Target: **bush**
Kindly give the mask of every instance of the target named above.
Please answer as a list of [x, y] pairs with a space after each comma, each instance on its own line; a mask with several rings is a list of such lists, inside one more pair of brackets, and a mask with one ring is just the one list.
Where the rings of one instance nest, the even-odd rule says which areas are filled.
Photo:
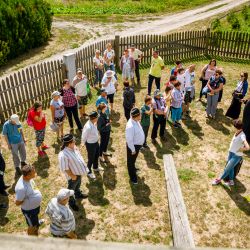
[[12, 59], [25, 52], [32, 48], [40, 46], [46, 42], [50, 37], [51, 33], [52, 17], [52, 13], [49, 4], [43, 0], [1, 0], [0, 3], [0, 50], [0, 66], [4, 64], [8, 59]]
[[249, 14], [250, 10], [250, 7], [246, 6], [244, 6], [242, 10], [243, 19], [246, 21], [248, 21], [250, 17], [250, 12]]
[[219, 19], [217, 17], [211, 24], [212, 30], [215, 30], [216, 31], [220, 29], [221, 27], [221, 23]]
[[232, 22], [231, 24], [232, 28], [232, 29], [237, 30], [239, 30], [241, 26], [239, 21], [238, 18], [235, 18]]

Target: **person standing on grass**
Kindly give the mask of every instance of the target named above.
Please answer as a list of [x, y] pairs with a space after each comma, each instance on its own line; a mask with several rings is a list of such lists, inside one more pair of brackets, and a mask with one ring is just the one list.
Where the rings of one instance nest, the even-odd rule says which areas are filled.
[[25, 143], [26, 143], [23, 132], [21, 123], [20, 123], [18, 115], [14, 114], [12, 115], [11, 115], [10, 119], [4, 123], [2, 133], [4, 137], [9, 150], [11, 150], [12, 155], [15, 169], [16, 173], [16, 176], [20, 176], [22, 174], [21, 171], [20, 166], [22, 166], [26, 165], [26, 148]]
[[42, 110], [42, 103], [40, 102], [35, 102], [32, 109], [30, 111], [30, 117], [32, 121], [36, 137], [36, 145], [38, 152], [38, 156], [42, 156], [46, 155], [45, 150], [49, 148], [44, 142], [46, 126], [46, 121], [45, 114]]
[[183, 98], [184, 100], [183, 94], [181, 90], [181, 84], [180, 82], [176, 82], [174, 85], [174, 89], [173, 89], [171, 94], [172, 98], [171, 105], [171, 119], [173, 123], [174, 128], [178, 128], [181, 127], [181, 123], [180, 123], [182, 116], [182, 108]]
[[175, 67], [172, 68], [170, 72], [171, 77], [172, 75], [177, 76], [178, 72], [178, 69], [182, 68], [182, 62], [180, 60], [176, 60], [175, 63]]
[[201, 88], [199, 98], [197, 101], [201, 101], [202, 99], [203, 93], [203, 89], [207, 84], [210, 78], [215, 75], [215, 72], [217, 68], [216, 64], [217, 64], [215, 59], [213, 59], [208, 63], [210, 64], [205, 65], [202, 70], [200, 79], [201, 83]]
[[95, 72], [95, 76], [94, 87], [97, 87], [97, 84], [100, 88], [101, 87], [101, 83], [103, 76], [103, 71], [104, 63], [103, 59], [100, 55], [100, 50], [96, 50], [95, 54], [95, 58], [94, 56], [93, 60]]
[[127, 153], [127, 166], [130, 179], [131, 183], [136, 185], [138, 182], [136, 171], [135, 163], [140, 150], [142, 146], [145, 141], [145, 136], [142, 128], [140, 123], [141, 117], [140, 110], [137, 108], [133, 108], [131, 111], [131, 117], [127, 123], [126, 128], [126, 133]]
[[166, 122], [166, 113], [167, 113], [165, 100], [164, 99], [161, 95], [160, 89], [159, 91], [158, 89], [154, 92], [153, 109], [153, 130], [152, 128], [151, 138], [153, 143], [157, 143], [156, 141], [158, 129], [160, 125], [160, 138], [164, 141], [166, 141], [166, 137], [164, 136], [165, 132]]
[[60, 98], [60, 92], [56, 91], [55, 90], [52, 94], [52, 98], [53, 98], [50, 103], [50, 107], [52, 118], [52, 122], [56, 124], [58, 127], [59, 128], [57, 132], [57, 138], [63, 138], [63, 125], [66, 114], [64, 109], [64, 105]]
[[106, 113], [107, 107], [108, 106], [104, 103], [100, 103], [98, 107], [98, 110], [100, 113], [97, 123], [97, 127], [100, 134], [100, 151], [99, 158], [101, 162], [106, 163], [106, 159], [108, 156], [112, 156], [111, 154], [107, 152], [109, 140], [110, 140], [111, 126], [110, 120]]
[[156, 88], [159, 89], [160, 89], [161, 73], [161, 72], [164, 68], [164, 63], [163, 59], [159, 56], [159, 52], [154, 50], [152, 58], [151, 67], [149, 72], [148, 81], [148, 95], [151, 95], [152, 85], [154, 80], [155, 80]]
[[98, 161], [100, 152], [99, 141], [98, 129], [97, 128], [98, 115], [97, 111], [92, 111], [89, 116], [89, 119], [83, 128], [81, 140], [82, 144], [86, 146], [88, 157], [88, 163], [87, 165], [89, 170], [88, 175], [89, 178], [94, 179], [96, 178], [95, 175], [92, 171], [92, 167], [93, 165], [93, 170], [99, 172], [105, 170], [100, 166], [98, 166]]
[[241, 110], [242, 100], [245, 96], [247, 94], [248, 86], [248, 80], [247, 82], [248, 77], [248, 73], [246, 72], [242, 72], [240, 75], [241, 79], [239, 80], [237, 85], [232, 95], [233, 95], [233, 98], [231, 104], [226, 113], [226, 116], [231, 118], [234, 119], [238, 119], [240, 115]]
[[141, 52], [139, 49], [135, 48], [135, 45], [133, 44], [131, 44], [131, 46], [129, 50], [129, 55], [134, 59], [135, 67], [135, 73], [137, 80], [137, 85], [140, 86], [141, 86], [140, 75], [139, 66], [143, 56], [142, 50]]
[[224, 84], [225, 86], [226, 84], [226, 79], [223, 75], [223, 69], [222, 68], [218, 68], [220, 69], [222, 73], [221, 78], [222, 84], [223, 82], [223, 87], [220, 91], [219, 94], [218, 103], [220, 103], [222, 99], [223, 95]]
[[165, 89], [164, 94], [164, 98], [166, 105], [166, 116], [167, 120], [168, 120], [171, 109], [171, 104], [172, 98], [171, 94], [172, 92], [172, 88], [169, 86], [168, 85]]
[[243, 101], [245, 105], [243, 112], [243, 119], [242, 117], [243, 125], [243, 130], [246, 136], [247, 141], [250, 145], [250, 98], [246, 100], [243, 100]]
[[207, 98], [207, 106], [206, 108], [207, 118], [210, 118], [215, 119], [215, 116], [217, 108], [218, 103], [219, 93], [223, 87], [223, 83], [221, 77], [222, 73], [220, 70], [216, 70], [215, 75], [210, 78], [207, 84], [208, 89]]
[[144, 132], [145, 138], [143, 145], [143, 148], [149, 148], [149, 146], [147, 144], [147, 138], [150, 125], [150, 117], [153, 112], [152, 101], [152, 97], [148, 95], [147, 95], [144, 100], [144, 104], [141, 108], [141, 125]]
[[184, 98], [185, 104], [185, 111], [184, 115], [189, 116], [190, 114], [190, 105], [195, 96], [195, 90], [194, 86], [195, 82], [195, 69], [196, 65], [192, 64], [194, 65], [189, 66], [187, 70], [185, 72], [185, 94]]
[[8, 192], [7, 194], [6, 189], [10, 187], [10, 185], [6, 185], [4, 179], [5, 172], [5, 168], [6, 166], [5, 161], [2, 155], [1, 144], [1, 140], [0, 142], [0, 195], [7, 196], [8, 196]]
[[115, 72], [115, 68], [114, 61], [115, 53], [113, 49], [112, 48], [111, 42], [110, 44], [109, 42], [106, 46], [106, 50], [104, 52], [104, 67], [105, 71], [111, 70], [111, 71]]
[[88, 103], [88, 89], [87, 91], [88, 80], [86, 76], [86, 75], [83, 74], [81, 69], [79, 69], [77, 70], [77, 74], [75, 77], [73, 81], [73, 86], [75, 89], [75, 94], [78, 101], [78, 106], [80, 113], [80, 118], [84, 118], [87, 115], [85, 111], [85, 107]]
[[133, 88], [130, 88], [129, 83], [128, 81], [124, 81], [124, 86], [123, 97], [123, 101], [124, 113], [127, 120], [127, 122], [130, 118], [130, 113], [132, 108], [134, 107], [135, 103], [135, 96]]
[[117, 88], [118, 84], [116, 79], [114, 75], [115, 75], [115, 72], [110, 70], [109, 70], [107, 71], [106, 71], [102, 80], [102, 87], [106, 90], [107, 94], [107, 100], [109, 101], [110, 105], [110, 110], [111, 112], [114, 111], [113, 106], [114, 100], [114, 96], [117, 90]]
[[229, 148], [229, 151], [227, 163], [223, 173], [222, 174], [219, 178], [215, 179], [212, 183], [212, 185], [216, 185], [220, 184], [222, 180], [228, 177], [229, 177], [229, 181], [225, 183], [228, 186], [232, 186], [234, 185], [234, 181], [235, 175], [234, 169], [241, 160], [242, 160], [243, 156], [243, 152], [248, 151], [249, 149], [249, 145], [247, 142], [245, 133], [243, 131], [243, 125], [241, 120], [235, 120], [233, 124], [236, 129], [236, 131], [235, 135], [234, 135]]
[[106, 113], [109, 118], [110, 114], [108, 105], [107, 94], [107, 90], [106, 92], [105, 88], [101, 88], [100, 93], [101, 91], [101, 93], [96, 102], [96, 107], [97, 109], [100, 103], [105, 103], [107, 107], [106, 112]]
[[84, 199], [88, 197], [88, 195], [87, 194], [83, 194], [80, 188], [82, 180], [82, 176], [86, 175], [88, 173], [88, 169], [85, 162], [82, 157], [79, 150], [76, 146], [75, 144], [75, 140], [72, 134], [66, 134], [63, 138], [63, 145], [60, 152], [58, 157], [59, 161], [59, 167], [61, 172], [64, 173], [68, 182], [68, 189], [73, 190], [75, 194], [75, 197], [73, 196], [72, 195], [69, 199], [69, 204], [71, 208], [75, 211], [79, 211], [79, 207], [76, 205], [76, 201], [75, 198], [77, 199]]
[[132, 85], [134, 88], [135, 80], [134, 82], [134, 77], [135, 63], [133, 57], [130, 56], [129, 53], [128, 49], [126, 49], [124, 50], [124, 54], [121, 58], [120, 63], [120, 68], [122, 72], [122, 77], [124, 82], [125, 81], [131, 80]]
[[51, 221], [50, 226], [50, 231], [53, 236], [58, 237], [66, 237], [70, 239], [77, 239], [77, 235], [75, 233], [75, 218], [73, 213], [69, 207], [68, 205], [70, 197], [74, 196], [74, 192], [75, 191], [64, 188], [60, 189], [56, 197], [52, 198], [48, 204], [46, 209], [45, 212], [49, 217]]
[[22, 166], [22, 176], [21, 176], [16, 184], [15, 189], [16, 199], [15, 203], [17, 206], [21, 206], [21, 209], [24, 216], [26, 220], [28, 227], [27, 233], [30, 235], [38, 236], [38, 232], [39, 226], [45, 221], [43, 220], [39, 220], [38, 216], [40, 212], [40, 207], [42, 199], [42, 197], [41, 193], [36, 186], [36, 185], [33, 179], [36, 177], [36, 173], [35, 168], [31, 165], [24, 165], [26, 166]]
[[184, 68], [178, 68], [177, 72], [176, 81], [180, 82], [181, 84], [181, 88], [180, 88], [183, 95], [185, 95], [185, 72]]
[[78, 115], [77, 100], [75, 96], [75, 91], [74, 87], [70, 86], [70, 83], [68, 79], [64, 79], [63, 82], [63, 88], [59, 91], [62, 97], [62, 101], [64, 104], [64, 106], [68, 119], [71, 130], [73, 130], [73, 120], [72, 116], [73, 116], [76, 123], [79, 131], [83, 130], [82, 129], [82, 125], [81, 123]]

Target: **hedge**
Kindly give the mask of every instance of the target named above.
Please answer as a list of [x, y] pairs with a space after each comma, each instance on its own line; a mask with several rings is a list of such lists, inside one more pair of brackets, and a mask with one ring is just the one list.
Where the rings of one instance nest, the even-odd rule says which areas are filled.
[[14, 58], [24, 53], [30, 49], [40, 46], [46, 42], [50, 38], [51, 34], [52, 17], [53, 13], [51, 11], [50, 5], [46, 1], [42, 0], [0, 0], [0, 66], [6, 63], [10, 59]]

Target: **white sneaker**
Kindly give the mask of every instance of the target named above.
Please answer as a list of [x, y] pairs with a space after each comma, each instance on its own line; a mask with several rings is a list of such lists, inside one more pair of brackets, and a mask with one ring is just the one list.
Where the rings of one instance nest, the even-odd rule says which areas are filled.
[[229, 180], [229, 181], [223, 183], [227, 186], [234, 186], [234, 181], [233, 180]]
[[104, 171], [104, 168], [100, 166], [96, 169], [92, 169], [95, 171], [99, 171], [98, 172], [100, 171]]
[[92, 179], [95, 179], [96, 177], [94, 173], [88, 173], [88, 177]]

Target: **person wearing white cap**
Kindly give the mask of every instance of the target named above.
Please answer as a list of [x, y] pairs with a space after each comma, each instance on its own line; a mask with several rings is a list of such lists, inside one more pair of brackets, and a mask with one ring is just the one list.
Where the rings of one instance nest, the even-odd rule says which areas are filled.
[[45, 212], [49, 217], [51, 221], [50, 226], [50, 230], [52, 235], [56, 237], [65, 237], [65, 236], [71, 239], [75, 239], [78, 237], [77, 236], [74, 231], [75, 231], [75, 220], [73, 212], [71, 210], [68, 205], [69, 200], [74, 194], [74, 192], [75, 191], [63, 188], [61, 189], [60, 189], [56, 197], [52, 198], [48, 204], [46, 209]]
[[66, 116], [66, 113], [64, 109], [64, 105], [60, 98], [60, 92], [56, 91], [55, 90], [52, 94], [52, 98], [53, 98], [50, 103], [50, 107], [52, 118], [52, 122], [56, 124], [57, 125], [59, 129], [57, 131], [57, 137], [58, 139], [61, 134], [61, 138], [63, 138], [63, 126], [64, 120]]
[[110, 105], [110, 111], [113, 111], [114, 95], [117, 89], [118, 83], [117, 84], [117, 79], [115, 77], [115, 72], [111, 70], [107, 70], [109, 71], [106, 71], [102, 80], [102, 86], [105, 90], [107, 93], [107, 100], [109, 101]]
[[25, 141], [26, 143], [24, 136], [21, 123], [20, 124], [19, 118], [17, 114], [13, 114], [8, 121], [4, 122], [3, 129], [2, 133], [5, 139], [9, 149], [11, 150], [16, 171], [16, 176], [21, 175], [20, 163], [22, 167], [23, 166], [26, 165], [26, 152]]

